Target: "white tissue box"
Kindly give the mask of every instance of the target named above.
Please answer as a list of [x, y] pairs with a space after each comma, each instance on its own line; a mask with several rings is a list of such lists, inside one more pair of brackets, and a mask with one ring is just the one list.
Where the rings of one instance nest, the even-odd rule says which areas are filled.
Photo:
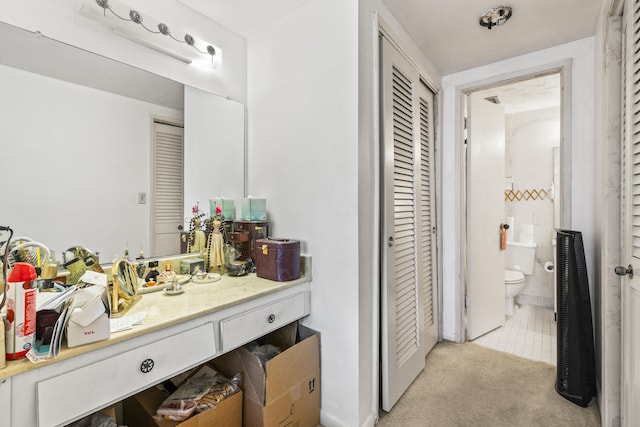
[[110, 326], [108, 297], [106, 289], [101, 286], [90, 286], [80, 291], [74, 300], [74, 307], [70, 315], [69, 322], [66, 329], [67, 343], [68, 347], [74, 347], [110, 338]]
[[87, 344], [98, 341], [105, 340], [110, 338], [110, 321], [107, 313], [103, 311], [94, 321], [87, 325], [83, 326], [73, 321], [73, 314], [68, 324], [67, 329], [67, 344], [69, 348]]

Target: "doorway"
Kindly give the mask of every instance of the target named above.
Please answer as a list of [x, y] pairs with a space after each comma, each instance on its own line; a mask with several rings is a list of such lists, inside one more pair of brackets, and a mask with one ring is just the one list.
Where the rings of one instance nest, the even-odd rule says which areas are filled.
[[183, 214], [184, 192], [184, 129], [182, 124], [157, 119], [153, 119], [151, 171], [151, 222], [151, 243], [150, 247], [151, 256], [160, 256], [180, 253], [180, 234], [183, 228], [184, 221]]
[[[562, 196], [562, 157], [563, 125], [562, 69], [554, 70], [496, 83], [469, 91], [466, 95], [466, 118], [464, 155], [466, 216], [465, 224], [466, 258], [465, 307], [465, 338], [481, 345], [531, 359], [555, 363], [555, 293], [553, 268], [554, 258], [554, 228], [560, 227]], [[508, 273], [514, 284], [504, 284]]]

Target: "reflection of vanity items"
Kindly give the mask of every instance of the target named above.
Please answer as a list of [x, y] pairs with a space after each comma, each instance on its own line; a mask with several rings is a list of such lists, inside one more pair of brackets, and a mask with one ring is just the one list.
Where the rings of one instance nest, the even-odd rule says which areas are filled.
[[92, 270], [103, 274], [103, 270], [99, 263], [98, 258], [91, 250], [81, 246], [75, 246], [70, 248], [69, 248], [63, 252], [63, 265], [70, 273], [66, 280], [66, 284], [76, 284], [82, 275], [88, 270]]
[[[242, 256], [244, 258], [248, 258], [248, 256], [243, 254], [243, 246], [249, 247], [250, 232], [246, 231], [234, 231], [229, 234], [229, 238], [232, 246], [238, 253], [238, 257]], [[248, 248], [245, 252], [248, 253]]]
[[167, 263], [166, 265], [165, 263], [165, 270], [161, 273], [159, 274], [157, 278], [157, 282], [159, 285], [164, 284], [170, 281], [175, 278], [176, 274], [176, 272], [171, 269], [171, 263]]
[[113, 264], [111, 272], [112, 276], [111, 309], [111, 317], [120, 317], [141, 298], [137, 293], [139, 283], [136, 269], [132, 263], [125, 259], [120, 259]]
[[255, 243], [257, 239], [266, 238], [268, 235], [268, 221], [235, 221], [235, 232], [248, 232], [249, 236], [248, 240], [244, 242], [236, 242], [237, 246], [241, 253], [241, 256], [247, 258], [255, 259]]
[[278, 281], [286, 281], [295, 280], [300, 277], [300, 240], [266, 238], [256, 240], [256, 255], [254, 259], [256, 266], [256, 273], [258, 277]]
[[267, 219], [266, 210], [266, 199], [262, 198], [253, 198], [244, 198], [242, 201], [242, 209], [241, 220], [254, 221], [263, 221]]
[[221, 198], [215, 198], [209, 200], [210, 204], [210, 216], [214, 217], [216, 213], [216, 206], [220, 206], [222, 210], [222, 214], [225, 220], [231, 220], [231, 221], [235, 219], [235, 201], [231, 199]]
[[205, 260], [202, 258], [191, 258], [193, 259], [188, 259], [180, 261], [180, 274], [193, 276], [199, 273], [205, 273]]

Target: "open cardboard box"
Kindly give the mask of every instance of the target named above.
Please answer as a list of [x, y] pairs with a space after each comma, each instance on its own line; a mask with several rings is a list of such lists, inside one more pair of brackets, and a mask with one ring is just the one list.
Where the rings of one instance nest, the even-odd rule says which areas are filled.
[[281, 348], [282, 352], [267, 362], [264, 369], [258, 357], [243, 347], [212, 360], [213, 366], [227, 376], [237, 371], [242, 374], [241, 386], [244, 393], [243, 418], [245, 426], [280, 426], [317, 427], [320, 423], [320, 388], [319, 333], [295, 322], [269, 334], [260, 340], [260, 344], [271, 344]]
[[154, 418], [157, 409], [170, 394], [156, 387], [152, 387], [124, 400], [124, 409], [123, 409], [125, 425], [140, 427], [203, 427], [207, 426], [234, 427], [242, 427], [242, 409], [243, 399], [241, 390], [223, 400], [213, 408], [195, 415], [182, 422]]

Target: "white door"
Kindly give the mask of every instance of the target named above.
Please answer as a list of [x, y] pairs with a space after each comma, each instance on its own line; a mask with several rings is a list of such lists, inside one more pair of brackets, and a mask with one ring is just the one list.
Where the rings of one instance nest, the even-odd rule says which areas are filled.
[[433, 151], [434, 137], [433, 93], [421, 82], [418, 71], [385, 38], [381, 38], [382, 75], [382, 161], [381, 234], [382, 238], [381, 295], [381, 371], [382, 409], [389, 411], [424, 367], [426, 354], [436, 343], [438, 336], [436, 283], [435, 238]]
[[151, 256], [175, 255], [180, 253], [180, 234], [184, 226], [183, 188], [184, 152], [184, 127], [154, 121], [154, 135], [151, 166], [152, 170], [151, 189]]
[[466, 318], [467, 324], [467, 339], [472, 340], [505, 324], [504, 254], [500, 246], [500, 226], [505, 220], [504, 188], [505, 174], [505, 126], [504, 107], [484, 99], [481, 93], [472, 93], [467, 98], [468, 135], [467, 146], [467, 276], [466, 286], [467, 298]]
[[622, 349], [622, 370], [621, 374], [622, 386], [622, 408], [623, 425], [630, 427], [640, 425], [640, 367], [637, 362], [640, 355], [640, 66], [637, 53], [640, 48], [640, 1], [635, 0], [628, 3], [632, 10], [627, 9], [625, 15], [630, 16], [632, 20], [624, 19], [629, 24], [625, 26], [623, 49], [623, 57], [625, 61], [623, 83], [623, 97], [622, 196], [621, 223], [623, 270], [628, 267], [636, 273], [624, 276], [625, 272], [615, 271], [624, 275], [621, 281]]

